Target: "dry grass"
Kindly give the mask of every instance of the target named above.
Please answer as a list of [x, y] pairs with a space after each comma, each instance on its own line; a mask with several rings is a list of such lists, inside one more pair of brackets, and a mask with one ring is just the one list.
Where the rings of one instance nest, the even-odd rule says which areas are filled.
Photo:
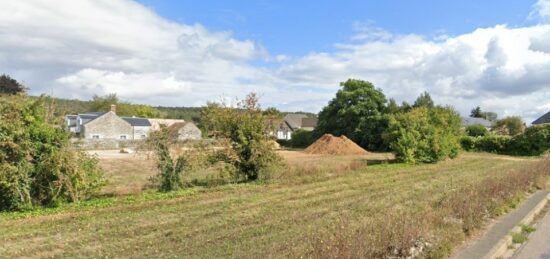
[[[364, 165], [365, 157], [302, 157], [297, 153], [284, 154], [289, 162], [288, 171], [280, 172], [270, 184], [232, 184], [211, 188], [195, 187], [192, 194], [170, 198], [137, 200], [130, 203], [125, 197], [115, 198], [107, 207], [67, 209], [52, 215], [15, 219], [8, 214], [0, 216], [0, 255], [7, 257], [172, 257], [207, 258], [310, 257], [377, 257], [390, 254], [403, 255], [410, 253], [412, 247], [428, 249], [432, 255], [443, 254], [465, 236], [463, 226], [464, 219], [483, 210], [475, 210], [464, 215], [458, 215], [451, 206], [440, 204], [456, 204], [458, 209], [463, 200], [453, 201], [458, 194], [477, 189], [494, 181], [509, 181], [500, 187], [492, 187], [486, 192], [470, 192], [479, 196], [479, 202], [485, 202], [501, 188], [508, 188], [512, 182], [531, 183], [521, 177], [521, 172], [536, 174], [537, 170], [525, 171], [538, 162], [534, 159], [508, 160], [496, 155], [484, 154], [466, 155], [453, 160], [430, 165], [412, 166], [388, 163]], [[495, 203], [495, 212], [508, 195], [501, 195], [504, 199]]]

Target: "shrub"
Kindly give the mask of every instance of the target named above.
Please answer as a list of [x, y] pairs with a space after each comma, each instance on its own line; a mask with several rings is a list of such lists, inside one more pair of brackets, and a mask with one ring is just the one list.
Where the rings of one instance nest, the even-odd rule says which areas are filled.
[[156, 176], [151, 178], [152, 184], [158, 184], [159, 191], [166, 192], [177, 190], [183, 187], [183, 183], [181, 176], [184, 170], [188, 167], [189, 163], [185, 156], [180, 156], [174, 159], [170, 153], [170, 149], [169, 134], [167, 128], [163, 127], [160, 131], [155, 132], [151, 134], [148, 140], [153, 147], [156, 154], [158, 173]]
[[517, 155], [523, 155], [527, 156], [532, 155], [540, 155], [550, 149], [550, 124], [545, 124], [539, 125], [532, 126], [526, 129], [524, 133], [513, 137], [510, 142], [507, 152], [508, 154]]
[[222, 139], [221, 143], [226, 143], [225, 148], [219, 151], [215, 156], [219, 159], [232, 166], [234, 170], [232, 170], [237, 181], [252, 181], [267, 177], [269, 168], [280, 161], [279, 157], [274, 151], [271, 143], [269, 143], [268, 129], [269, 125], [266, 121], [265, 116], [260, 109], [257, 96], [251, 92], [243, 101], [239, 102], [237, 108], [233, 108], [223, 104], [211, 103], [202, 111], [202, 120], [203, 126], [209, 133], [218, 138]]
[[0, 210], [19, 210], [37, 205], [54, 205], [60, 202], [75, 202], [85, 199], [98, 192], [105, 183], [103, 172], [99, 167], [97, 159], [84, 153], [71, 150], [69, 146], [69, 135], [59, 128], [47, 123], [43, 99], [29, 100], [24, 96], [1, 97], [0, 107]]
[[480, 124], [474, 124], [474, 125], [467, 126], [465, 130], [467, 135], [469, 136], [476, 137], [481, 136], [485, 136], [489, 134], [489, 132], [486, 127]]
[[295, 148], [304, 148], [312, 144], [316, 139], [315, 140], [316, 135], [311, 131], [307, 131], [302, 129], [298, 129], [292, 134], [292, 138], [290, 141], [290, 145]]
[[510, 137], [506, 136], [492, 135], [491, 136], [487, 136], [483, 137], [477, 139], [476, 144], [476, 150], [481, 151], [493, 153], [506, 153], [510, 140]]
[[408, 163], [430, 163], [439, 161], [448, 158], [453, 158], [457, 156], [459, 148], [460, 120], [458, 113], [450, 108], [437, 107], [433, 108], [422, 107], [415, 108], [408, 112], [394, 115], [391, 117], [388, 130], [384, 135], [385, 140], [388, 141], [398, 160]]

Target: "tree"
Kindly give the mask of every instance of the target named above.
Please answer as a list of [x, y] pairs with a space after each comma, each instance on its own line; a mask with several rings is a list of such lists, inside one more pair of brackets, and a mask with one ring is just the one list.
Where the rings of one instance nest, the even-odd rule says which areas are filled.
[[117, 105], [116, 114], [122, 116], [135, 116], [140, 117], [151, 118], [160, 117], [160, 111], [148, 105], [138, 104], [131, 104], [127, 102], [121, 101], [116, 94], [112, 93], [107, 95], [103, 96], [94, 95], [89, 105], [89, 109], [93, 111], [108, 111], [111, 109], [111, 105]]
[[13, 95], [18, 93], [22, 93], [26, 91], [26, 88], [14, 79], [12, 78], [8, 75], [2, 74], [0, 77], [0, 94], [2, 94]]
[[431, 97], [427, 91], [425, 91], [416, 99], [413, 105], [414, 108], [423, 107], [432, 108], [434, 107], [434, 103]]
[[524, 123], [521, 118], [522, 117], [514, 116], [510, 116], [499, 120], [497, 120], [493, 127], [493, 130], [498, 133], [502, 135], [507, 135], [514, 136], [520, 134], [524, 131], [525, 128]]
[[251, 93], [243, 100], [238, 103], [237, 108], [233, 108], [223, 103], [209, 103], [202, 113], [202, 119], [203, 127], [213, 136], [219, 139], [221, 143], [225, 143], [227, 147], [214, 154], [218, 158], [232, 166], [235, 178], [239, 181], [252, 181], [267, 178], [268, 169], [280, 161], [280, 157], [273, 151], [268, 134], [266, 119], [260, 108], [256, 93]]
[[471, 112], [470, 117], [477, 118], [482, 118], [491, 121], [495, 121], [497, 118], [497, 114], [494, 112], [483, 112], [480, 107], [481, 106], [477, 106], [471, 110]]
[[338, 136], [345, 135], [363, 147], [372, 150], [386, 150], [387, 148], [382, 139], [381, 136], [387, 126], [387, 111], [386, 104], [387, 100], [381, 89], [376, 89], [372, 83], [365, 81], [353, 79], [348, 79], [347, 81], [340, 84], [342, 88], [336, 93], [336, 97], [330, 101], [328, 105], [322, 109], [319, 115], [319, 120], [315, 133], [318, 137], [326, 133], [330, 133]]
[[433, 163], [448, 158], [453, 158], [457, 156], [460, 147], [459, 142], [461, 122], [460, 117], [457, 112], [451, 108], [435, 107], [430, 109], [426, 107], [415, 108], [408, 112], [396, 114], [391, 116], [388, 129], [384, 135], [384, 139], [388, 142], [397, 159], [404, 162], [413, 164], [420, 163]]
[[471, 110], [471, 112], [470, 117], [475, 118], [483, 118], [483, 113], [480, 107], [481, 106], [477, 106]]
[[174, 159], [170, 153], [170, 143], [169, 134], [167, 128], [163, 127], [161, 130], [151, 133], [148, 141], [152, 146], [155, 152], [156, 156], [158, 173], [155, 177], [151, 178], [152, 182], [158, 184], [159, 191], [164, 192], [174, 191], [183, 188], [182, 174], [187, 169], [189, 169], [189, 160], [184, 154]]
[[19, 210], [36, 206], [49, 205], [55, 205], [61, 202], [75, 202], [86, 199], [97, 193], [105, 183], [103, 172], [99, 166], [97, 158], [88, 156], [85, 152], [76, 151], [70, 148], [69, 135], [60, 128], [49, 124], [46, 118], [44, 98], [30, 99], [25, 96], [5, 96], [0, 98], [0, 210]]
[[467, 126], [465, 130], [467, 135], [473, 137], [485, 136], [489, 134], [489, 132], [486, 127], [480, 124], [475, 124], [473, 125]]

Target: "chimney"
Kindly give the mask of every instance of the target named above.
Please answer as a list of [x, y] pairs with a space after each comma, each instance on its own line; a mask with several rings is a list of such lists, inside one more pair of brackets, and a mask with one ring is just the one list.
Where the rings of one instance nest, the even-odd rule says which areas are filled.
[[116, 104], [112, 104], [111, 107], [111, 112], [115, 113], [116, 115]]

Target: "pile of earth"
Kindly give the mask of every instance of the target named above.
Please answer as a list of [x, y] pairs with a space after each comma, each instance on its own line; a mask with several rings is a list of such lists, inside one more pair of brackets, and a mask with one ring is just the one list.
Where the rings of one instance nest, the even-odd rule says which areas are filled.
[[305, 153], [312, 154], [317, 154], [340, 155], [364, 155], [369, 153], [366, 150], [362, 148], [354, 142], [346, 137], [347, 136], [336, 137], [330, 134], [324, 134], [324, 135], [304, 150]]

